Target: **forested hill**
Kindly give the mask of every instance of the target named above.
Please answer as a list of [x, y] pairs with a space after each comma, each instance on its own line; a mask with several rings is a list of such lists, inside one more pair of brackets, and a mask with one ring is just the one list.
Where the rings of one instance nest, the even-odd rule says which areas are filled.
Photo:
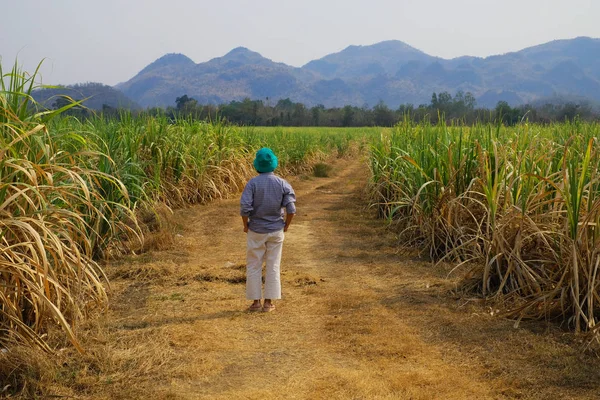
[[68, 102], [63, 96], [67, 96], [76, 101], [86, 99], [84, 103], [85, 107], [94, 110], [100, 110], [107, 107], [114, 108], [138, 109], [140, 106], [120, 91], [110, 86], [99, 83], [86, 83], [82, 84], [39, 89], [34, 91], [32, 95], [37, 102], [49, 109], [58, 108]]
[[540, 98], [559, 95], [580, 96], [600, 101], [600, 39], [580, 38], [555, 41], [515, 52], [483, 58], [465, 56], [449, 60], [431, 56], [400, 41], [387, 41], [368, 46], [350, 46], [342, 51], [310, 62], [301, 68], [274, 62], [246, 48], [237, 48], [221, 57], [197, 64], [182, 54], [169, 54], [149, 65], [131, 79], [117, 86], [126, 95], [142, 106], [173, 106], [176, 98], [186, 94], [202, 104], [219, 104], [246, 98], [275, 102], [279, 99], [286, 98], [309, 105], [323, 104], [327, 107], [350, 105], [361, 106], [365, 104], [372, 106], [382, 101], [394, 108], [401, 104], [411, 103], [416, 105], [430, 102], [433, 92], [470, 92], [476, 97], [478, 106], [493, 107], [501, 100], [513, 104], [532, 102]]

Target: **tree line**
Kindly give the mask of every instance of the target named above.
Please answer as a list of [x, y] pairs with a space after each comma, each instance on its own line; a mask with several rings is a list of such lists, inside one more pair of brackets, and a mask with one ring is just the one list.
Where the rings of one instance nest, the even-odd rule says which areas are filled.
[[[493, 109], [477, 107], [473, 94], [460, 91], [453, 96], [449, 92], [433, 93], [429, 104], [423, 104], [416, 106], [412, 104], [402, 104], [396, 109], [389, 108], [383, 101], [372, 107], [365, 105], [361, 107], [350, 106], [326, 108], [322, 105], [308, 107], [301, 103], [294, 102], [288, 98], [279, 100], [273, 105], [267, 97], [266, 101], [246, 99], [221, 105], [201, 104], [193, 98], [186, 95], [175, 98], [175, 105], [165, 108], [153, 108], [143, 111], [155, 115], [165, 115], [171, 119], [215, 120], [220, 119], [233, 124], [255, 126], [313, 126], [336, 127], [392, 126], [407, 117], [418, 123], [425, 122], [436, 124], [442, 119], [449, 123], [454, 121], [470, 125], [477, 123], [502, 122], [507, 125], [514, 125], [525, 120], [535, 123], [545, 123], [571, 121], [577, 119], [586, 121], [599, 120], [600, 114], [588, 103], [580, 103], [568, 102], [561, 104], [548, 103], [543, 105], [534, 105], [528, 104], [511, 107], [506, 101], [500, 101]], [[102, 115], [118, 116], [119, 110], [104, 105]], [[75, 111], [81, 117], [81, 108]]]

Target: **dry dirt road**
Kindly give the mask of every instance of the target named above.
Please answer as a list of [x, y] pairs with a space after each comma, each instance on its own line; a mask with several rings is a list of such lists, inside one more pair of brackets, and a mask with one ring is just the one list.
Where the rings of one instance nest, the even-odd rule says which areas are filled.
[[331, 178], [304, 177], [291, 180], [298, 195], [298, 213], [286, 236], [282, 266], [283, 299], [278, 302], [275, 313], [249, 313], [244, 295], [245, 236], [239, 216], [237, 197], [179, 211], [173, 216], [178, 230], [172, 248], [127, 258], [107, 267], [113, 285], [110, 311], [85, 334], [89, 352], [72, 380], [70, 394], [76, 397], [122, 399], [507, 399], [600, 399], [600, 368], [594, 355], [583, 355], [572, 336], [542, 323], [523, 323], [517, 330], [510, 321], [492, 316], [483, 304], [453, 295], [454, 280], [446, 278], [448, 270], [395, 252], [395, 237], [366, 207], [363, 193], [368, 171], [364, 163], [357, 160], [338, 160]]

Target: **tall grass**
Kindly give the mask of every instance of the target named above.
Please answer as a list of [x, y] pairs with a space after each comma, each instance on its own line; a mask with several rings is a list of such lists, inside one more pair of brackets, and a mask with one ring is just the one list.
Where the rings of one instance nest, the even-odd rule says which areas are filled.
[[[118, 120], [99, 117], [81, 121], [71, 118], [63, 118], [53, 121], [48, 127], [54, 132], [64, 134], [78, 132], [88, 140], [74, 144], [70, 141], [61, 143], [63, 147], [71, 150], [96, 152], [105, 156], [95, 166], [103, 173], [117, 177], [126, 187], [132, 202], [139, 204], [161, 202], [173, 207], [204, 202], [238, 192], [254, 172], [252, 168], [252, 159], [256, 150], [264, 146], [273, 148], [279, 159], [279, 173], [286, 175], [309, 171], [312, 164], [332, 155], [343, 156], [352, 151], [353, 144], [366, 135], [361, 131], [347, 132], [304, 129], [261, 128], [232, 126], [218, 121], [211, 123], [196, 121], [180, 120], [173, 123], [162, 117], [134, 116], [125, 112]], [[116, 203], [120, 202], [120, 193], [108, 190], [103, 193]]]
[[357, 138], [365, 135], [359, 131], [343, 134], [337, 131], [240, 128], [218, 122], [210, 123], [183, 120], [173, 123], [165, 118], [123, 113], [116, 119], [106, 119], [101, 114], [85, 121], [63, 115], [66, 110], [81, 104], [73, 102], [58, 110], [45, 110], [35, 103], [31, 94], [36, 87], [35, 76], [24, 72], [16, 65], [5, 74], [0, 67], [0, 228], [0, 349], [16, 342], [34, 344], [46, 350], [52, 350], [47, 334], [50, 326], [58, 324], [77, 349], [83, 350], [76, 338], [77, 322], [92, 309], [105, 306], [107, 281], [98, 260], [122, 252], [138, 248], [149, 228], [145, 223], [156, 218], [157, 210], [165, 205], [171, 208], [205, 202], [238, 192], [253, 173], [251, 161], [256, 150], [264, 146], [273, 147], [280, 159], [280, 173], [287, 174], [308, 171], [313, 164], [333, 154], [341, 156], [350, 152]]
[[[35, 76], [25, 74], [16, 66], [7, 74], [0, 69], [2, 86], [0, 92], [0, 347], [13, 339], [36, 344], [49, 351], [48, 344], [41, 338], [49, 323], [55, 322], [60, 325], [75, 347], [81, 350], [74, 333], [74, 323], [93, 305], [102, 304], [106, 298], [103, 273], [92, 257], [96, 246], [107, 244], [98, 227], [101, 223], [107, 223], [113, 233], [118, 231], [121, 221], [110, 218], [117, 211], [128, 214], [127, 193], [122, 185], [112, 177], [90, 168], [82, 159], [94, 159], [102, 156], [95, 153], [65, 152], [60, 149], [44, 123], [60, 112], [36, 112], [31, 95]], [[96, 189], [104, 184], [122, 191], [123, 201], [118, 205], [108, 203]]]
[[381, 215], [388, 218], [398, 227], [407, 246], [417, 246], [435, 260], [449, 260], [474, 266], [470, 271], [469, 289], [477, 291], [487, 298], [504, 302], [506, 314], [519, 318], [563, 318], [578, 331], [585, 329], [595, 332], [599, 329], [598, 313], [600, 306], [598, 271], [600, 266], [599, 221], [600, 198], [599, 181], [600, 145], [597, 139], [600, 129], [598, 124], [569, 123], [543, 127], [524, 123], [514, 128], [508, 128], [501, 125], [449, 126], [412, 125], [410, 121], [405, 121], [373, 144], [371, 154], [372, 198]]

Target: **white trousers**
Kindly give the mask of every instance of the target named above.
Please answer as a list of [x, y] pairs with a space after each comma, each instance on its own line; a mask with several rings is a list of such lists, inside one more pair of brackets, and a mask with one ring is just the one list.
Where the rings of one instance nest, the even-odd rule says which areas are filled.
[[247, 235], [247, 254], [246, 277], [246, 297], [250, 300], [261, 300], [262, 274], [262, 268], [263, 260], [266, 264], [264, 295], [264, 299], [281, 299], [280, 266], [284, 236], [283, 230], [269, 233], [258, 233], [248, 230]]

